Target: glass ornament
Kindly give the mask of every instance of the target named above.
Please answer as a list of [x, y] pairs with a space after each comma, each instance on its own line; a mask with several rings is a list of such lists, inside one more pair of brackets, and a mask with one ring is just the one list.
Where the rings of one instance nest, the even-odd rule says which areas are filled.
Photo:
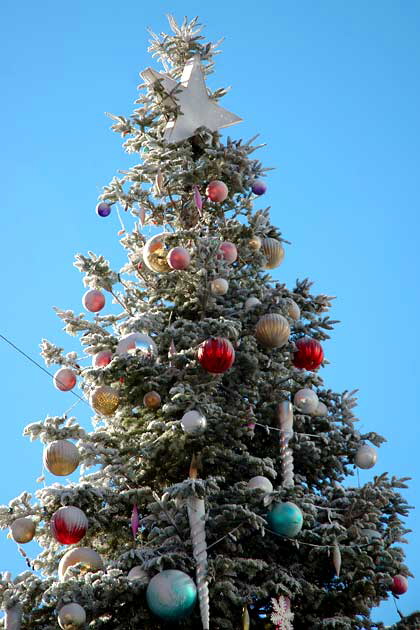
[[392, 581], [391, 590], [394, 595], [402, 595], [406, 593], [408, 589], [408, 581], [406, 577], [400, 574], [393, 576]]
[[273, 269], [280, 265], [283, 260], [285, 255], [285, 251], [280, 241], [271, 237], [267, 237], [262, 240], [262, 244], [261, 251], [265, 255], [266, 259], [266, 263], [263, 265], [263, 269]]
[[86, 619], [86, 613], [83, 607], [76, 603], [70, 603], [65, 605], [59, 610], [58, 617], [58, 621], [59, 625], [62, 630], [74, 630], [81, 627], [85, 625]]
[[104, 218], [108, 216], [111, 212], [111, 205], [105, 202], [101, 202], [97, 204], [96, 208], [96, 212], [100, 217]]
[[201, 433], [205, 430], [207, 422], [205, 416], [196, 410], [190, 410], [184, 414], [181, 420], [181, 426], [185, 433], [190, 434], [197, 434]]
[[172, 234], [168, 232], [164, 232], [150, 238], [144, 245], [142, 253], [144, 262], [150, 270], [159, 273], [166, 273], [172, 270], [168, 262], [167, 257], [169, 249], [165, 243], [166, 238]]
[[36, 525], [32, 519], [27, 517], [22, 517], [17, 519], [11, 524], [10, 528], [10, 532], [12, 537], [14, 541], [20, 544], [24, 544], [30, 542], [34, 537], [36, 530]]
[[223, 373], [232, 367], [235, 359], [235, 351], [231, 343], [228, 339], [221, 337], [217, 337], [215, 338], [210, 338], [203, 342], [198, 348], [197, 357], [200, 364], [206, 371], [215, 374]]
[[67, 476], [74, 472], [78, 466], [80, 461], [80, 454], [76, 445], [67, 440], [56, 440], [47, 445], [44, 449], [43, 454], [43, 462], [45, 467], [53, 474], [57, 476]]
[[147, 572], [139, 565], [132, 567], [127, 576], [127, 580], [133, 581], [137, 580], [142, 584], [147, 584], [149, 581], [149, 577]]
[[245, 312], [248, 312], [257, 306], [261, 304], [261, 301], [257, 298], [253, 296], [250, 296], [245, 302], [244, 306]]
[[75, 371], [69, 368], [61, 368], [53, 375], [53, 381], [55, 388], [61, 391], [69, 391], [75, 387], [77, 380], [77, 375]]
[[59, 563], [58, 570], [58, 574], [60, 581], [64, 580], [68, 569], [72, 566], [79, 564], [83, 565], [83, 572], [93, 571], [94, 572], [105, 569], [102, 559], [98, 553], [89, 547], [78, 547], [69, 550], [63, 555]]
[[255, 195], [261, 196], [262, 195], [266, 192], [267, 188], [267, 187], [266, 183], [262, 180], [254, 180], [251, 187], [252, 191]]
[[304, 369], [310, 371], [314, 371], [318, 369], [322, 363], [324, 358], [324, 353], [321, 344], [316, 340], [306, 336], [299, 339], [295, 342], [296, 348], [292, 360], [295, 367], [300, 369]]
[[143, 398], [143, 403], [148, 409], [155, 410], [159, 408], [161, 404], [161, 397], [158, 392], [157, 392], [153, 390], [151, 391], [146, 393]]
[[273, 508], [268, 513], [266, 518], [270, 529], [271, 529], [277, 534], [291, 538], [296, 536], [301, 531], [303, 523], [303, 516], [302, 512], [298, 506], [291, 502], [276, 503]]
[[264, 476], [255, 476], [249, 480], [248, 484], [248, 488], [253, 490], [256, 489], [264, 491], [265, 493], [269, 493], [273, 492], [273, 486], [270, 480]]
[[183, 270], [187, 269], [191, 261], [191, 256], [187, 249], [178, 246], [173, 248], [168, 252], [167, 257], [167, 261], [170, 268], [174, 270]]
[[112, 415], [118, 408], [120, 401], [118, 391], [112, 387], [103, 385], [95, 388], [90, 395], [90, 404], [96, 413], [108, 416]]
[[222, 202], [227, 198], [228, 194], [228, 188], [225, 183], [219, 180], [212, 180], [208, 185], [206, 189], [206, 194], [209, 199], [214, 202], [218, 202], [218, 203]]
[[187, 574], [182, 571], [176, 570], [163, 570], [152, 578], [148, 585], [146, 595], [147, 602], [150, 609], [153, 613], [165, 621], [172, 622], [180, 620], [186, 617], [191, 613], [195, 606], [197, 598], [197, 591], [195, 583]]
[[366, 444], [362, 444], [356, 452], [354, 462], [357, 467], [363, 469], [368, 469], [373, 468], [377, 461], [377, 453], [376, 449]]
[[151, 337], [142, 333], [134, 332], [128, 334], [120, 339], [116, 349], [116, 354], [120, 356], [132, 354], [139, 352], [142, 357], [143, 358], [151, 360], [157, 355], [157, 346]]
[[50, 522], [51, 531], [54, 537], [59, 543], [68, 545], [78, 543], [85, 536], [88, 526], [88, 520], [84, 512], [76, 506], [64, 506], [66, 507], [59, 508], [53, 515]]
[[90, 289], [83, 295], [82, 302], [84, 308], [90, 312], [99, 312], [105, 305], [105, 298], [104, 294], [100, 291], [95, 289]]
[[288, 341], [290, 334], [290, 327], [286, 318], [279, 314], [266, 314], [258, 320], [256, 328], [256, 337], [260, 344], [268, 348], [279, 348], [285, 345]]
[[312, 389], [306, 388], [302, 388], [295, 393], [294, 398], [294, 404], [298, 409], [300, 411], [305, 414], [312, 414], [316, 412], [319, 402], [318, 396]]
[[279, 422], [280, 428], [284, 435], [287, 441], [292, 438], [293, 434], [293, 424], [294, 420], [293, 411], [293, 407], [290, 401], [285, 400], [278, 404], [277, 409], [277, 415]]
[[96, 368], [102, 367], [106, 367], [111, 361], [113, 356], [112, 352], [109, 350], [102, 350], [94, 355], [92, 358], [92, 366]]
[[229, 284], [227, 280], [223, 278], [216, 278], [211, 282], [210, 287], [211, 292], [213, 295], [220, 296], [224, 295], [228, 292], [229, 286]]
[[236, 261], [238, 255], [236, 245], [230, 242], [226, 241], [220, 244], [218, 257], [223, 258], [229, 265]]
[[286, 303], [286, 311], [288, 316], [295, 321], [299, 320], [301, 315], [301, 312], [299, 307], [296, 302], [292, 299], [291, 298], [287, 298]]

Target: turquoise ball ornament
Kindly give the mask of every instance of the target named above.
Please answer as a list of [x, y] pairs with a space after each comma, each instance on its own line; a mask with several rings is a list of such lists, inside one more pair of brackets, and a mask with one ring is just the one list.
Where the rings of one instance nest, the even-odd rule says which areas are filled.
[[298, 506], [291, 502], [277, 503], [267, 515], [267, 520], [270, 528], [277, 534], [288, 537], [294, 537], [299, 533], [302, 528], [303, 522], [303, 514]]
[[164, 570], [152, 578], [147, 588], [146, 595], [147, 602], [150, 609], [155, 615], [166, 621], [177, 621], [186, 617], [191, 613], [196, 603], [197, 597], [197, 590], [194, 582], [185, 572], [178, 570]]

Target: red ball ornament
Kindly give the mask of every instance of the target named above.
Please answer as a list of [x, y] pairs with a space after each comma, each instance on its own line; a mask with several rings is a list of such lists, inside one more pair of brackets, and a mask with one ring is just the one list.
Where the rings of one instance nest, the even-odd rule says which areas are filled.
[[399, 574], [395, 576], [394, 576], [392, 580], [391, 592], [395, 595], [402, 595], [406, 593], [408, 589], [408, 583], [407, 579], [403, 575]]
[[228, 188], [225, 183], [219, 180], [212, 180], [208, 185], [206, 189], [206, 194], [209, 199], [214, 202], [223, 202], [227, 198], [228, 194]]
[[171, 269], [178, 270], [183, 270], [187, 269], [190, 263], [191, 259], [189, 252], [184, 248], [179, 246], [171, 249], [168, 253], [167, 257], [167, 261]]
[[53, 514], [50, 524], [52, 534], [57, 541], [62, 544], [73, 544], [77, 543], [85, 536], [88, 526], [88, 519], [82, 510], [74, 506], [67, 506], [59, 509]]
[[208, 339], [201, 344], [198, 350], [197, 357], [202, 367], [208, 372], [215, 374], [223, 373], [233, 366], [235, 358], [235, 351], [230, 341], [222, 337]]
[[232, 243], [226, 241], [221, 244], [219, 248], [219, 257], [224, 259], [229, 265], [236, 261], [238, 255], [236, 246]]
[[109, 350], [103, 350], [94, 355], [92, 359], [92, 363], [93, 367], [97, 368], [106, 366], [111, 362], [113, 355], [111, 351]]
[[324, 358], [324, 353], [321, 344], [316, 340], [308, 337], [304, 337], [297, 340], [295, 343], [297, 349], [294, 354], [293, 359], [293, 365], [298, 368], [310, 371], [317, 370], [321, 364]]
[[77, 380], [77, 376], [75, 371], [69, 368], [60, 368], [54, 375], [53, 379], [54, 385], [58, 390], [63, 391], [70, 391], [75, 385]]
[[105, 303], [105, 297], [101, 291], [94, 289], [92, 289], [87, 291], [84, 295], [82, 299], [82, 303], [85, 309], [91, 312], [98, 312], [104, 307]]

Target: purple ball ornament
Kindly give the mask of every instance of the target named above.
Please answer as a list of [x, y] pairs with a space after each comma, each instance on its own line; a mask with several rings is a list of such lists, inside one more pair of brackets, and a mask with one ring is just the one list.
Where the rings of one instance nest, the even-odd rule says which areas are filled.
[[87, 291], [84, 295], [82, 299], [82, 303], [85, 309], [91, 312], [95, 313], [101, 311], [105, 304], [105, 297], [101, 291], [94, 289], [92, 289]]
[[178, 246], [173, 248], [168, 252], [167, 259], [168, 265], [174, 270], [183, 270], [187, 269], [190, 263], [191, 259], [189, 251], [182, 247]]
[[99, 216], [104, 218], [108, 216], [111, 212], [111, 205], [105, 202], [101, 202], [97, 204], [96, 208], [96, 212]]
[[261, 180], [255, 180], [252, 184], [252, 185], [251, 189], [254, 194], [259, 196], [263, 195], [266, 191], [267, 190], [267, 186], [265, 182]]

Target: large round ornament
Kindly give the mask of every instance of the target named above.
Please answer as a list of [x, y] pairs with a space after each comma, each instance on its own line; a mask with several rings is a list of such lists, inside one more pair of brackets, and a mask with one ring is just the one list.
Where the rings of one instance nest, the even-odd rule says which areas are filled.
[[69, 368], [61, 368], [54, 374], [53, 381], [55, 388], [61, 391], [70, 391], [75, 386], [77, 379], [77, 375], [75, 371]]
[[173, 248], [168, 252], [167, 257], [167, 262], [171, 269], [176, 270], [183, 270], [187, 269], [191, 261], [190, 255], [187, 249], [178, 246]]
[[34, 537], [36, 529], [36, 525], [32, 519], [27, 517], [22, 517], [15, 520], [10, 527], [11, 535], [14, 541], [18, 543], [23, 544], [30, 542]]
[[279, 348], [286, 344], [290, 335], [290, 327], [286, 318], [279, 314], [266, 314], [258, 320], [256, 328], [256, 337], [260, 344], [268, 348]]
[[222, 202], [227, 198], [228, 194], [228, 188], [225, 183], [219, 180], [212, 180], [208, 185], [206, 189], [206, 194], [209, 199], [214, 202], [218, 202], [218, 203]]
[[293, 356], [293, 365], [300, 369], [304, 369], [309, 371], [313, 371], [319, 368], [324, 358], [323, 350], [321, 344], [316, 340], [309, 337], [302, 337], [295, 342], [296, 350]]
[[253, 296], [251, 296], [246, 300], [244, 305], [245, 311], [246, 312], [248, 312], [257, 306], [261, 304], [261, 301], [257, 298]]
[[75, 471], [79, 464], [80, 460], [80, 454], [76, 445], [67, 440], [56, 440], [47, 445], [44, 449], [43, 454], [43, 462], [45, 467], [53, 474], [59, 476], [64, 476], [69, 475]]
[[214, 374], [223, 373], [232, 367], [235, 359], [235, 352], [231, 343], [228, 339], [221, 337], [217, 337], [215, 338], [209, 338], [200, 345], [197, 354], [198, 360], [203, 368], [207, 371]]
[[400, 574], [393, 576], [391, 590], [394, 595], [401, 595], [406, 593], [408, 589], [408, 582], [406, 577]]
[[149, 577], [147, 572], [139, 565], [132, 567], [127, 576], [127, 579], [131, 581], [139, 581], [143, 584], [147, 584], [149, 581]]
[[307, 414], [314, 414], [318, 408], [319, 400], [317, 395], [312, 389], [308, 388], [302, 388], [295, 393], [294, 398], [294, 404], [302, 413]]
[[97, 204], [96, 208], [96, 212], [100, 217], [104, 218], [108, 216], [111, 212], [111, 205], [105, 202], [101, 202]]
[[151, 391], [146, 393], [143, 398], [143, 404], [149, 409], [155, 410], [159, 408], [161, 404], [161, 397], [158, 392], [157, 392], [153, 390]]
[[88, 526], [88, 520], [84, 512], [76, 506], [64, 506], [66, 507], [59, 508], [53, 515], [50, 523], [51, 531], [54, 537], [59, 543], [68, 545], [77, 543], [85, 536]]
[[136, 353], [138, 350], [143, 358], [150, 360], [154, 358], [157, 353], [157, 346], [151, 337], [143, 333], [135, 332], [125, 335], [127, 336], [122, 337], [117, 346], [116, 350], [116, 354], [122, 356]]
[[60, 610], [58, 614], [58, 621], [59, 625], [62, 630], [74, 630], [81, 627], [85, 624], [86, 620], [86, 613], [83, 607], [76, 603], [70, 603], [63, 606]]
[[273, 269], [280, 265], [284, 259], [285, 251], [280, 241], [271, 237], [267, 237], [262, 240], [262, 244], [261, 251], [265, 256], [267, 260], [263, 268], [266, 269]]
[[298, 305], [292, 298], [288, 298], [286, 301], [286, 307], [287, 313], [292, 319], [296, 321], [300, 319], [301, 313], [300, 309]]
[[90, 397], [90, 404], [96, 413], [108, 416], [112, 415], [118, 408], [120, 401], [118, 391], [112, 387], [103, 385], [94, 389]]
[[95, 289], [91, 289], [86, 292], [83, 296], [82, 301], [83, 307], [90, 312], [99, 312], [105, 305], [105, 298], [104, 294], [100, 291]]
[[147, 588], [146, 595], [147, 602], [150, 609], [153, 613], [162, 619], [169, 622], [177, 621], [186, 617], [192, 612], [196, 603], [197, 595], [197, 590], [194, 581], [184, 572], [177, 570], [164, 570], [152, 578]]
[[112, 352], [109, 350], [102, 350], [94, 355], [92, 359], [92, 366], [96, 368], [102, 367], [106, 367], [111, 361], [113, 356]]
[[369, 469], [373, 467], [376, 463], [377, 459], [377, 451], [372, 447], [366, 444], [362, 444], [356, 452], [354, 461], [356, 466], [362, 469]]
[[192, 434], [198, 434], [204, 431], [206, 427], [206, 417], [197, 410], [190, 410], [184, 414], [181, 420], [181, 426], [185, 433]]
[[273, 486], [270, 480], [264, 476], [255, 476], [249, 480], [248, 485], [247, 483], [249, 489], [258, 489], [264, 491], [265, 493], [269, 493], [273, 492]]
[[268, 512], [267, 519], [269, 526], [275, 533], [289, 537], [293, 537], [297, 535], [302, 528], [303, 522], [303, 514], [298, 506], [291, 502], [287, 502], [283, 503], [278, 503]]
[[256, 195], [260, 196], [264, 194], [266, 192], [267, 188], [267, 187], [266, 183], [262, 180], [255, 180], [252, 184], [252, 192]]
[[211, 282], [210, 287], [211, 292], [213, 295], [220, 296], [224, 295], [228, 292], [229, 286], [229, 284], [227, 280], [223, 278], [216, 278]]
[[324, 402], [319, 401], [318, 404], [318, 405], [313, 415], [318, 416], [327, 416], [328, 414], [328, 409]]
[[168, 262], [167, 257], [169, 251], [165, 243], [165, 239], [171, 234], [168, 232], [164, 232], [150, 238], [144, 245], [142, 254], [144, 262], [150, 270], [159, 273], [166, 273], [172, 270]]
[[102, 559], [98, 553], [89, 547], [78, 547], [68, 550], [62, 557], [59, 564], [58, 571], [59, 579], [63, 580], [68, 569], [72, 566], [79, 564], [83, 565], [84, 572], [90, 571], [94, 572], [105, 569]]
[[238, 255], [236, 245], [230, 242], [226, 241], [220, 245], [219, 250], [219, 257], [224, 259], [229, 265], [236, 261]]

